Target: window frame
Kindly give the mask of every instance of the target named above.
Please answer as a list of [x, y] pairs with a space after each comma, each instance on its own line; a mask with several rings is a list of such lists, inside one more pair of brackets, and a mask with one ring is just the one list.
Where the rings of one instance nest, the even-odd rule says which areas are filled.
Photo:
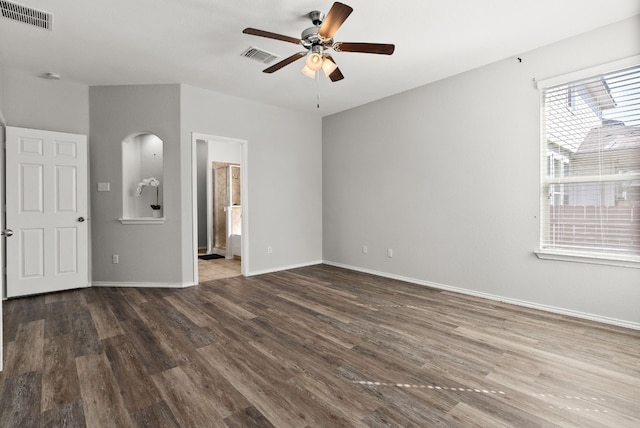
[[539, 203], [540, 215], [538, 249], [533, 252], [540, 259], [614, 266], [636, 268], [640, 269], [640, 255], [631, 255], [615, 254], [593, 251], [581, 251], [569, 249], [557, 249], [543, 248], [544, 235], [550, 223], [548, 194], [544, 191], [549, 185], [547, 177], [543, 174], [548, 165], [547, 156], [549, 156], [548, 145], [546, 140], [545, 123], [545, 106], [544, 93], [545, 89], [592, 77], [601, 74], [605, 74], [640, 65], [640, 55], [635, 56], [547, 79], [537, 81], [537, 87], [539, 91], [540, 113], [540, 141], [539, 172], [540, 198]]

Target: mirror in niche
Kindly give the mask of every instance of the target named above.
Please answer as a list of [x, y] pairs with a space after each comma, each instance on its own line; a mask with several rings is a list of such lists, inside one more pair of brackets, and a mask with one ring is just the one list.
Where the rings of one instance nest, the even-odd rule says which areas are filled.
[[123, 183], [123, 219], [150, 218], [163, 218], [163, 191], [164, 187], [163, 164], [163, 141], [155, 134], [144, 132], [132, 134], [122, 141]]

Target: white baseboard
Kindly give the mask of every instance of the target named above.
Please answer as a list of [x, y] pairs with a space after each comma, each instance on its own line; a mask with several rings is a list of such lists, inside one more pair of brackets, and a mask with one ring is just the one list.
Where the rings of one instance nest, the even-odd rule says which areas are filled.
[[510, 298], [442, 284], [417, 279], [403, 276], [339, 263], [325, 260], [323, 263], [329, 265], [379, 276], [403, 281], [415, 284], [458, 293], [525, 307], [544, 311], [603, 323], [631, 329], [640, 330], [640, 323], [636, 323], [573, 310]]
[[287, 270], [316, 265], [325, 263], [321, 259], [316, 261], [312, 261], [293, 265], [283, 266], [268, 269], [253, 271], [253, 270], [247, 273], [247, 276], [252, 276], [259, 275]]
[[172, 283], [150, 282], [117, 282], [97, 281], [93, 281], [91, 286], [98, 287], [120, 287], [127, 288], [131, 287], [148, 288], [185, 288], [197, 285], [196, 283]]
[[[92, 285], [96, 287], [120, 287], [163, 288], [184, 288], [199, 285], [196, 283], [190, 283], [184, 284], [180, 283], [134, 282], [117, 282], [93, 281]], [[282, 266], [261, 270], [254, 270], [247, 272], [246, 277], [283, 271], [293, 269], [316, 265], [324, 263], [322, 260], [317, 260], [293, 265]]]

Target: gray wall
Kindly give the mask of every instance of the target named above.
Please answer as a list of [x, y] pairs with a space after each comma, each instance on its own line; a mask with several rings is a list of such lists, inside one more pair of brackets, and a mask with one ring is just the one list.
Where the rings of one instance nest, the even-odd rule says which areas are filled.
[[[183, 275], [182, 254], [186, 249], [180, 246], [182, 219], [185, 215], [180, 204], [182, 172], [180, 168], [180, 85], [137, 85], [133, 86], [103, 86], [90, 88], [91, 192], [92, 215], [93, 269], [93, 282], [117, 282], [181, 284]], [[163, 225], [123, 225], [118, 220], [122, 215], [122, 141], [130, 135], [138, 132], [147, 132], [157, 135], [163, 142], [164, 173], [163, 178], [163, 214], [167, 219]], [[97, 192], [97, 182], [111, 182], [111, 192]], [[119, 264], [112, 264], [112, 254], [119, 254]]]
[[[461, 290], [472, 293], [580, 315], [640, 326], [640, 269], [538, 260], [532, 252], [538, 248], [540, 114], [539, 93], [532, 79], [542, 79], [640, 54], [640, 17], [616, 24], [521, 55], [523, 63], [512, 58], [339, 114], [323, 118], [323, 255], [325, 260], [336, 264]], [[393, 259], [386, 256], [387, 247], [394, 249]], [[368, 254], [362, 254], [362, 244], [368, 245]]]
[[89, 91], [86, 85], [65, 81], [46, 80], [28, 73], [0, 68], [0, 109], [9, 126], [30, 128], [89, 135]]
[[[249, 206], [243, 208], [243, 215], [248, 216], [249, 252], [243, 262], [249, 274], [253, 274], [322, 262], [322, 196], [321, 119], [311, 115], [253, 102], [189, 86], [183, 85], [181, 93], [182, 141], [182, 169], [191, 170], [191, 136], [193, 132], [248, 141], [247, 182]], [[190, 184], [182, 192], [184, 208], [191, 204]], [[184, 232], [182, 237], [185, 247], [195, 248], [192, 236]], [[191, 226], [185, 215], [183, 229]], [[273, 248], [273, 254], [267, 254], [267, 245]]]

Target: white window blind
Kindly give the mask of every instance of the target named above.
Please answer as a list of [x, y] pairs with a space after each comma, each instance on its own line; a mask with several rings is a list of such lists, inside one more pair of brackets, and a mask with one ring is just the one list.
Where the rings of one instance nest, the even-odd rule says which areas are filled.
[[543, 110], [541, 178], [541, 251], [554, 251], [594, 258], [604, 258], [640, 262], [640, 64], [552, 86], [542, 89]]

